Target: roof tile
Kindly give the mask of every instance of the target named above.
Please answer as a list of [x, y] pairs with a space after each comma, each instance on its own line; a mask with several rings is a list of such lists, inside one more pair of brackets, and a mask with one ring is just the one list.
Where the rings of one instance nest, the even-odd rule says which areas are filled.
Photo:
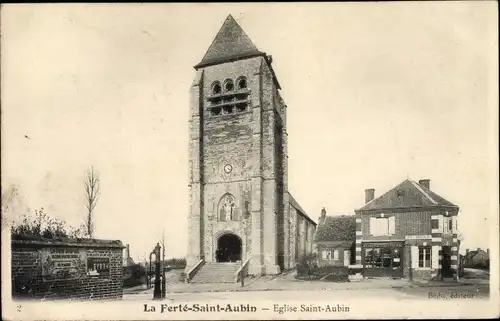
[[259, 51], [250, 39], [231, 15], [229, 15], [226, 19], [200, 63], [195, 66], [196, 69], [204, 66], [209, 65], [260, 55], [265, 55], [265, 53]]
[[324, 222], [320, 222], [317, 228], [315, 241], [318, 242], [343, 241], [347, 241], [354, 242], [356, 237], [355, 233], [356, 229], [355, 216], [353, 215], [343, 215], [341, 216], [326, 216]]
[[405, 208], [429, 206], [444, 206], [457, 207], [457, 206], [418, 183], [407, 179], [395, 187], [379, 197], [364, 205], [360, 210], [390, 209], [391, 208]]

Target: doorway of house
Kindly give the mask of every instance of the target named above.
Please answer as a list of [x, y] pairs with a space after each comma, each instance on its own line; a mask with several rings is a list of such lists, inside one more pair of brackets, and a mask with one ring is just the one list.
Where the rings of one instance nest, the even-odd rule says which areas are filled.
[[217, 244], [216, 257], [217, 262], [234, 262], [241, 261], [242, 253], [242, 242], [240, 238], [236, 235], [231, 233], [227, 233], [218, 238]]
[[443, 246], [442, 249], [442, 277], [445, 278], [449, 278], [453, 277], [453, 273], [451, 267], [451, 247], [449, 246]]

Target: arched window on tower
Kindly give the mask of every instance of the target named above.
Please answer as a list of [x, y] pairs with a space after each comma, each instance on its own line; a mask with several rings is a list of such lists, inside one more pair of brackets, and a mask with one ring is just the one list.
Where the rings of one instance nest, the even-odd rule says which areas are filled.
[[247, 88], [247, 79], [244, 77], [240, 77], [239, 79], [238, 77], [236, 84], [237, 82], [237, 89], [239, 90], [243, 90]]
[[234, 90], [234, 84], [232, 80], [230, 79], [226, 79], [224, 83], [224, 88], [225, 92], [229, 92]]
[[250, 103], [250, 91], [248, 88], [247, 78], [244, 76], [240, 76], [234, 81], [230, 78], [226, 78], [223, 82], [219, 81], [214, 81], [211, 86], [211, 92], [207, 97], [208, 104], [207, 108], [209, 116], [213, 117], [222, 116], [226, 116], [248, 112], [248, 107]]
[[239, 219], [239, 215], [238, 215], [234, 196], [230, 194], [224, 194], [219, 202], [218, 211], [219, 217], [219, 221], [234, 221]]
[[212, 94], [215, 95], [220, 94], [222, 90], [221, 85], [219, 81], [215, 81], [212, 85]]

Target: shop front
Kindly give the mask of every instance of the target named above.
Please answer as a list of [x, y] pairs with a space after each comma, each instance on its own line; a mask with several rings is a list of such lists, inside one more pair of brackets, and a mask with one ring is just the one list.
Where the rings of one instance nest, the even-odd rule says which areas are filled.
[[364, 242], [362, 245], [362, 253], [363, 273], [364, 277], [380, 277], [403, 278], [403, 255], [404, 241], [392, 241], [390, 242]]

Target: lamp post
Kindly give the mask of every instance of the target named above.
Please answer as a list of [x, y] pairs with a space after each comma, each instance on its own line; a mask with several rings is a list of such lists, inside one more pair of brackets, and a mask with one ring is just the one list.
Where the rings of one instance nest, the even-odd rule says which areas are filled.
[[150, 258], [154, 254], [156, 259], [155, 266], [155, 279], [154, 286], [153, 299], [161, 299], [161, 294], [160, 271], [160, 246], [158, 242], [153, 251], [152, 253], [151, 251]]

